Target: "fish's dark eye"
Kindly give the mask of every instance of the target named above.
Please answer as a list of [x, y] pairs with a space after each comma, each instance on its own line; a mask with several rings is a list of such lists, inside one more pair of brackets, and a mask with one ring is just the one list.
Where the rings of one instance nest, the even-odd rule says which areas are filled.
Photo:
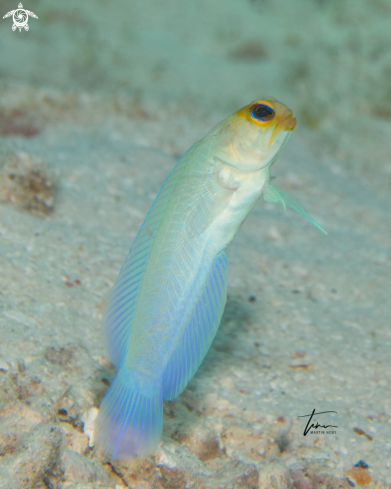
[[250, 112], [252, 116], [253, 117], [258, 120], [264, 121], [265, 122], [269, 121], [273, 119], [275, 114], [274, 110], [270, 107], [266, 105], [262, 104], [257, 104], [253, 106], [252, 105]]

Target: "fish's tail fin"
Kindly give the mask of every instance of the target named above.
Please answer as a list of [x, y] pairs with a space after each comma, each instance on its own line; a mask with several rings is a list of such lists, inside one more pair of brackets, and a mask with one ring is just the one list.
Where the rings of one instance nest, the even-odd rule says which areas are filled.
[[145, 457], [154, 453], [158, 446], [162, 431], [163, 419], [162, 388], [161, 379], [154, 385], [144, 383], [128, 369], [121, 367], [114, 379], [105, 397], [102, 402], [96, 422], [95, 431], [96, 444], [101, 448], [105, 455], [115, 459], [125, 460], [135, 457]]

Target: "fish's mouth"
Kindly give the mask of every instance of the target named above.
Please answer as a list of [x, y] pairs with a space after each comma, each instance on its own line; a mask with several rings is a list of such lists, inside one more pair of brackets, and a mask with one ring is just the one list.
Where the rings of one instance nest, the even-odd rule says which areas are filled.
[[283, 132], [287, 131], [292, 132], [294, 129], [296, 125], [297, 121], [295, 117], [293, 117], [293, 114], [291, 110], [287, 109], [285, 113], [283, 114], [273, 130], [270, 140], [270, 144], [272, 144], [280, 133]]

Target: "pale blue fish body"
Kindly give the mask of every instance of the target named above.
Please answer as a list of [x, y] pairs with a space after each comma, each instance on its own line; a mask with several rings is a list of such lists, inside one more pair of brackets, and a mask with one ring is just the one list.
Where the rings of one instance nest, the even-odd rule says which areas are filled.
[[[97, 442], [110, 457], [123, 459], [129, 457], [150, 455], [156, 450], [162, 432], [162, 399], [171, 400], [178, 396], [195, 373], [204, 358], [217, 331], [226, 302], [228, 266], [224, 251], [233, 239], [248, 214], [268, 186], [270, 166], [286, 143], [295, 125], [295, 119], [287, 108], [273, 99], [265, 99], [247, 106], [220, 123], [183, 155], [166, 180], [142, 225], [117, 279], [106, 307], [104, 325], [109, 353], [118, 372], [102, 404], [97, 422]], [[264, 197], [273, 202], [284, 201], [276, 187], [271, 187]], [[273, 111], [274, 124], [262, 119], [253, 121], [254, 106], [262, 116], [270, 115], [267, 110]]]
[[[240, 201], [239, 208], [232, 200], [232, 190], [221, 187], [217, 181], [216, 174], [221, 163], [212, 159], [208, 150], [208, 144], [204, 149], [195, 145], [179, 163], [176, 170], [181, 172], [180, 181], [173, 190], [151, 248], [148, 265], [145, 270], [134, 316], [128, 351], [123, 363], [129, 368], [136, 369], [146, 375], [156, 377], [160, 375], [183, 328], [183, 319], [189, 315], [204, 283], [212, 262], [228, 245], [232, 240], [245, 217], [243, 210], [248, 206], [253, 206], [259, 198], [260, 190], [265, 182], [266, 173], [259, 174], [257, 190]], [[176, 172], [167, 181], [168, 186]]]

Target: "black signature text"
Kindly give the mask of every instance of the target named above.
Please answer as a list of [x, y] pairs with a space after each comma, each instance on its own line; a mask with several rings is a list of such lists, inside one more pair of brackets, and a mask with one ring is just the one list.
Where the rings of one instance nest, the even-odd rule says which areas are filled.
[[314, 420], [316, 424], [312, 423], [313, 424], [310, 424], [314, 415], [318, 415], [328, 413], [338, 413], [335, 411], [329, 411], [319, 412], [317, 413], [314, 408], [312, 412], [312, 413], [307, 415], [297, 416], [300, 417], [309, 417], [309, 419], [303, 433], [305, 437], [311, 429], [315, 429], [322, 428], [326, 429], [330, 427], [337, 428], [337, 426], [333, 425], [322, 425], [318, 424], [318, 422]]

